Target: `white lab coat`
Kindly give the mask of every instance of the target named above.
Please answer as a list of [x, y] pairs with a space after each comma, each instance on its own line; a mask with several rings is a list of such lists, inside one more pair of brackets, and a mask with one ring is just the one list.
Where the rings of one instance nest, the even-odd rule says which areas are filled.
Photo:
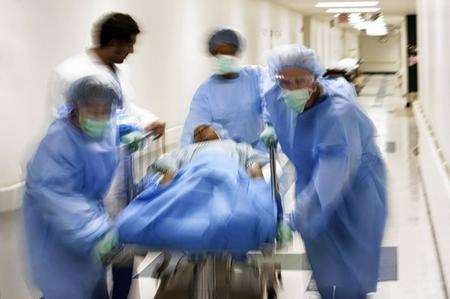
[[129, 74], [127, 66], [123, 64], [116, 66], [116, 74], [109, 67], [105, 66], [93, 52], [88, 50], [69, 58], [58, 65], [55, 69], [51, 77], [49, 87], [49, 102], [52, 109], [52, 119], [59, 116], [59, 109], [66, 101], [66, 92], [70, 85], [77, 80], [85, 76], [96, 75], [105, 76], [116, 82], [120, 85], [123, 97], [123, 107], [117, 111], [117, 121], [120, 123], [136, 124], [141, 129], [158, 119], [154, 114], [147, 110], [139, 107], [133, 104], [135, 93], [129, 81]]

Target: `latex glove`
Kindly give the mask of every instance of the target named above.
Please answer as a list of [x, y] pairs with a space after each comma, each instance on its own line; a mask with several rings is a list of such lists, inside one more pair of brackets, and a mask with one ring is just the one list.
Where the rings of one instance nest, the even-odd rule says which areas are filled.
[[107, 264], [109, 259], [110, 261], [118, 251], [120, 247], [119, 245], [118, 236], [117, 232], [115, 230], [111, 230], [102, 237], [97, 243], [94, 247], [93, 252], [94, 259], [99, 262], [103, 264]]
[[139, 142], [143, 139], [144, 135], [144, 134], [139, 131], [134, 131], [132, 132], [127, 134], [123, 136], [122, 135], [121, 142], [124, 144], [128, 145], [132, 151], [136, 151], [139, 147]]
[[278, 225], [277, 230], [277, 234], [276, 238], [277, 244], [277, 249], [285, 248], [286, 247], [292, 244], [293, 237], [292, 230], [290, 226], [286, 221], [282, 220]]
[[291, 231], [297, 231], [297, 229], [295, 225], [293, 217], [294, 217], [293, 213], [288, 213], [290, 214], [284, 214], [283, 219], [282, 221], [289, 227]]
[[120, 124], [118, 127], [119, 132], [119, 136], [122, 138], [123, 136], [135, 131], [139, 131], [139, 128], [136, 126], [132, 124]]
[[144, 128], [145, 132], [151, 132], [155, 134], [155, 138], [153, 139], [157, 139], [164, 135], [165, 131], [166, 124], [162, 122], [156, 121], [154, 122], [153, 122]]
[[277, 136], [275, 130], [272, 125], [267, 125], [266, 127], [260, 135], [260, 138], [264, 143], [267, 147], [274, 146], [275, 146], [278, 141]]

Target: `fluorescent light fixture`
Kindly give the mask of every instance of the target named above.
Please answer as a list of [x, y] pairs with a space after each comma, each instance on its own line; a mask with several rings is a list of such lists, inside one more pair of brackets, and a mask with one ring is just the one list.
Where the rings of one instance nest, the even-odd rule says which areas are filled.
[[366, 29], [366, 34], [370, 36], [383, 36], [388, 34], [388, 31], [386, 27], [374, 28], [369, 27], [367, 28]]
[[374, 21], [370, 21], [366, 23], [366, 34], [370, 36], [380, 36], [387, 35], [388, 33], [384, 19], [383, 15], [376, 20]]
[[346, 7], [342, 8], [331, 8], [326, 10], [326, 13], [334, 13], [332, 14], [341, 13], [355, 13], [376, 12], [380, 11], [380, 8], [376, 7], [360, 8], [355, 8]]
[[373, 7], [378, 5], [379, 1], [355, 1], [351, 2], [318, 2], [315, 7], [322, 8], [331, 8], [350, 7]]

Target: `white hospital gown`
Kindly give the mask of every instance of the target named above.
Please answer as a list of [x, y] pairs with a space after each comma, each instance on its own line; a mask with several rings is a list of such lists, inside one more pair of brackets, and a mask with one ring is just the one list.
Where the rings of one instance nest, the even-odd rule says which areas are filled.
[[237, 143], [231, 140], [215, 140], [205, 142], [197, 143], [186, 146], [179, 150], [176, 150], [162, 156], [150, 166], [150, 171], [155, 172], [164, 172], [168, 171], [175, 172], [184, 167], [197, 158], [209, 152], [215, 153], [219, 150], [227, 153], [243, 167], [246, 168], [250, 165], [255, 163], [262, 167], [270, 162], [269, 158], [267, 154], [254, 149], [249, 145], [245, 143]]

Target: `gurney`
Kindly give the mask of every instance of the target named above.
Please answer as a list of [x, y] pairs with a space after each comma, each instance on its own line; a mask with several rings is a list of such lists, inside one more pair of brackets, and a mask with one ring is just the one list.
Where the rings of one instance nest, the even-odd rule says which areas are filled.
[[[276, 290], [281, 278], [279, 265], [269, 263], [258, 264], [250, 259], [246, 259], [245, 254], [250, 250], [261, 250], [265, 256], [269, 255], [274, 251], [276, 244], [276, 230], [266, 233], [271, 239], [258, 248], [252, 248], [253, 243], [242, 247], [224, 246], [212, 246], [207, 242], [203, 246], [196, 246], [195, 240], [197, 236], [192, 234], [188, 235], [195, 242], [189, 242], [189, 238], [177, 244], [159, 242], [141, 243], [132, 238], [127, 240], [132, 244], [149, 251], [163, 251], [147, 268], [152, 268], [153, 276], [160, 279], [160, 285], [155, 298], [262, 298], [267, 295], [269, 299], [276, 295]], [[147, 135], [138, 147], [128, 147], [125, 169], [126, 174], [127, 192], [130, 201], [135, 207], [130, 216], [137, 212], [139, 214], [146, 203], [144, 197], [150, 192], [161, 192], [157, 190], [148, 190], [148, 177], [146, 177], [146, 165], [153, 160], [150, 156], [148, 144], [152, 142], [152, 135]], [[271, 181], [269, 193], [271, 197], [267, 202], [272, 203], [274, 227], [282, 218], [282, 206], [276, 179], [275, 149], [270, 150], [270, 159]], [[239, 232], [245, 236], [246, 232], [235, 228], [233, 238], [239, 238]], [[119, 230], [125, 226], [123, 221], [119, 219]], [[151, 212], [157, 214], [157, 209]], [[128, 229], [127, 233], [134, 234]], [[138, 201], [143, 201], [142, 206]], [[244, 242], [236, 242], [242, 245]], [[168, 245], [165, 249], [162, 245]], [[178, 237], [183, 238], [183, 234]], [[228, 250], [221, 251], [224, 248]]]

